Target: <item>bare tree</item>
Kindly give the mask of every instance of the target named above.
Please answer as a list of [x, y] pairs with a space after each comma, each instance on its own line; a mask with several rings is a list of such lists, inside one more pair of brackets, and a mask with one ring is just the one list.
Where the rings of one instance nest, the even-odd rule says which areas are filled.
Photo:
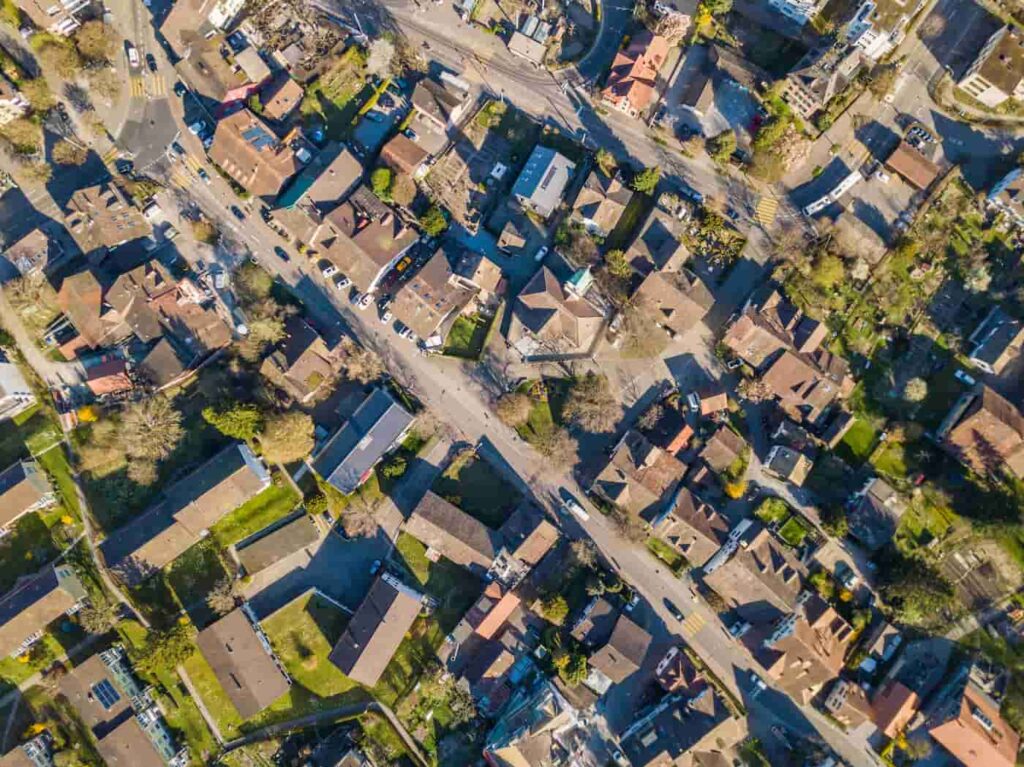
[[737, 393], [746, 400], [752, 403], [761, 403], [772, 399], [774, 393], [770, 386], [761, 379], [755, 378], [745, 379], [737, 385]]
[[655, 34], [662, 36], [673, 46], [678, 44], [685, 38], [689, 31], [690, 27], [690, 20], [689, 16], [679, 13], [669, 13], [659, 19], [655, 26]]
[[224, 577], [211, 589], [206, 598], [206, 603], [210, 610], [219, 615], [223, 615], [233, 610], [236, 604], [236, 582], [229, 577]]
[[532, 406], [532, 402], [526, 394], [515, 392], [509, 392], [502, 396], [496, 403], [496, 413], [503, 423], [512, 426], [517, 426], [525, 423], [529, 416]]
[[917, 403], [921, 402], [927, 397], [928, 391], [927, 383], [923, 378], [915, 377], [908, 380], [903, 389], [903, 397], [907, 402]]
[[576, 378], [573, 382], [566, 400], [564, 411], [566, 416], [576, 425], [589, 432], [596, 433], [613, 431], [621, 415], [621, 407], [611, 392], [607, 377], [589, 371], [584, 376]]
[[259, 436], [264, 458], [271, 463], [290, 463], [301, 460], [311, 453], [314, 446], [314, 426], [311, 416], [300, 411], [291, 411], [268, 418], [263, 433]]
[[340, 343], [339, 348], [342, 358], [342, 372], [347, 379], [366, 384], [379, 379], [385, 370], [384, 364], [376, 353], [360, 345], [350, 337], [344, 337]]
[[126, 454], [131, 458], [158, 461], [170, 455], [183, 437], [182, 416], [168, 397], [161, 395], [130, 404], [124, 411], [121, 421], [120, 438]]
[[346, 535], [351, 538], [364, 537], [370, 537], [376, 535], [378, 527], [375, 510], [365, 502], [360, 499], [353, 499], [349, 506], [345, 508], [340, 517], [341, 523]]
[[578, 458], [578, 446], [575, 440], [563, 429], [556, 429], [546, 436], [538, 440], [535, 444], [538, 450], [547, 457], [551, 464], [557, 466], [565, 466], [574, 464]]
[[367, 72], [382, 78], [390, 75], [391, 64], [395, 54], [395, 48], [392, 42], [385, 38], [378, 38], [371, 43], [369, 47], [369, 52], [366, 65]]
[[595, 544], [590, 539], [575, 539], [570, 545], [570, 549], [574, 562], [578, 565], [585, 568], [592, 569], [597, 565], [597, 549]]

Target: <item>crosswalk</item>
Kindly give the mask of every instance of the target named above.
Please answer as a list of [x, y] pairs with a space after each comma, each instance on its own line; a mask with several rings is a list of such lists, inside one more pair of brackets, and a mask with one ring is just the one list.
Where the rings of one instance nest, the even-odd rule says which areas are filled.
[[132, 97], [143, 98], [145, 97], [145, 85], [142, 77], [138, 76], [132, 76], [130, 79], [130, 92]]
[[699, 632], [707, 622], [701, 613], [697, 612], [693, 612], [682, 622], [682, 632], [685, 637], [691, 638]]
[[758, 201], [755, 212], [755, 217], [761, 226], [768, 227], [773, 223], [779, 206], [777, 199], [769, 195], [764, 195]]
[[138, 75], [130, 77], [130, 93], [133, 98], [144, 98], [153, 99], [167, 97], [167, 81], [163, 76], [155, 75], [145, 76]]
[[102, 155], [101, 159], [104, 164], [112, 167], [115, 162], [118, 158], [121, 151], [115, 146], [110, 148], [107, 152]]
[[153, 75], [149, 81], [149, 94], [150, 98], [159, 98], [167, 96], [167, 89], [166, 80], [161, 75]]

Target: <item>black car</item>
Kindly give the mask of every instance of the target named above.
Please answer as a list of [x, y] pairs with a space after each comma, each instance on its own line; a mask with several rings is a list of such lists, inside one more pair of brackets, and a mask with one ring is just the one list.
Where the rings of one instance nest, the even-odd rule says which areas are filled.
[[134, 166], [132, 161], [124, 158], [119, 158], [115, 163], [115, 167], [118, 173], [122, 175], [127, 175], [131, 173]]
[[187, 90], [186, 86], [179, 80], [174, 83], [173, 90], [176, 96], [182, 97], [186, 94]]
[[260, 207], [260, 214], [262, 219], [265, 223], [269, 223], [272, 219], [272, 215], [270, 209], [266, 207]]
[[280, 246], [275, 246], [273, 250], [276, 256], [278, 256], [281, 260], [286, 261], [290, 260], [288, 253]]
[[665, 606], [675, 619], [681, 622], [684, 621], [685, 617], [678, 607], [673, 602], [666, 598], [662, 600]]
[[152, 53], [147, 53], [145, 57], [146, 62], [148, 67], [151, 72], [156, 72], [158, 68], [156, 60]]
[[237, 205], [233, 205], [229, 207], [231, 212], [238, 220], [243, 221], [245, 220], [245, 214]]
[[183, 147], [176, 141], [171, 143], [170, 147], [173, 154], [177, 157], [184, 157], [186, 153]]

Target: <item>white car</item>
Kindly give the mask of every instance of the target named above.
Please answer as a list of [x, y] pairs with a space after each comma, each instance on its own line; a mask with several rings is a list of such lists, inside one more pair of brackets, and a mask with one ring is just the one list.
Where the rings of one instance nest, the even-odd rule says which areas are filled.
[[634, 590], [631, 598], [626, 604], [624, 608], [626, 612], [632, 612], [639, 603], [640, 597], [639, 593]]
[[692, 392], [687, 395], [687, 403], [691, 412], [699, 412], [701, 408], [701, 401], [699, 396], [696, 392]]
[[563, 508], [584, 522], [589, 521], [589, 515], [578, 502], [571, 498], [564, 501]]
[[201, 135], [205, 130], [205, 124], [201, 121], [196, 121], [188, 126], [189, 132], [197, 136]]
[[322, 275], [325, 279], [329, 279], [339, 271], [336, 266], [332, 264], [328, 263], [321, 267], [321, 271]]
[[372, 303], [372, 295], [368, 294], [357, 294], [353, 301], [356, 307], [361, 311], [369, 307]]
[[729, 634], [733, 637], [738, 639], [743, 637], [751, 628], [751, 623], [740, 620], [732, 624], [729, 628]]
[[132, 44], [128, 43], [126, 49], [129, 66], [134, 69], [139, 69], [141, 62], [137, 49]]
[[396, 331], [399, 337], [406, 340], [414, 341], [416, 340], [416, 336], [412, 329], [399, 322], [396, 325]]
[[750, 674], [751, 690], [750, 695], [751, 699], [754, 699], [760, 695], [763, 691], [767, 689], [766, 683], [752, 670]]
[[535, 261], [539, 263], [544, 260], [549, 251], [548, 246], [542, 246], [537, 252], [535, 256]]
[[339, 291], [343, 290], [351, 284], [351, 280], [342, 274], [335, 277], [337, 278], [334, 280], [335, 286]]
[[384, 309], [380, 315], [380, 319], [381, 323], [385, 325], [393, 319], [393, 313], [388, 309]]
[[958, 369], [954, 374], [955, 378], [967, 386], [973, 386], [976, 384], [976, 380], [962, 369]]

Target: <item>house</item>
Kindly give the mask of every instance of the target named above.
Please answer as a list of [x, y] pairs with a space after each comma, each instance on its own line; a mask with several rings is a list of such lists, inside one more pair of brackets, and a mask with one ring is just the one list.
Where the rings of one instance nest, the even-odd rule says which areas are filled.
[[639, 233], [626, 251], [626, 259], [635, 270], [643, 276], [655, 270], [666, 269], [678, 271], [689, 258], [690, 253], [677, 230], [678, 224], [674, 217], [660, 208], [654, 208], [645, 221]]
[[663, 329], [673, 338], [686, 333], [703, 320], [714, 304], [714, 298], [701, 278], [685, 270], [661, 270], [650, 273], [642, 282], [634, 295], [635, 302]]
[[0, 538], [4, 535], [17, 520], [24, 515], [42, 508], [52, 503], [54, 499], [54, 493], [46, 474], [42, 470], [34, 459], [18, 460], [0, 473]]
[[995, 472], [1001, 465], [1018, 477], [1024, 477], [1024, 417], [1016, 406], [987, 386], [982, 385], [979, 392], [967, 392], [953, 407], [940, 426], [937, 434], [959, 458], [977, 471], [982, 473]]
[[782, 613], [789, 614], [795, 610], [801, 590], [804, 567], [787, 547], [773, 537], [767, 529], [756, 523], [743, 527], [738, 526], [725, 546], [704, 565], [704, 583], [722, 597], [728, 606], [736, 609], [746, 621], [758, 620], [764, 622]]
[[822, 435], [822, 441], [830, 450], [834, 450], [843, 439], [852, 427], [856, 419], [850, 411], [840, 410], [832, 418]]
[[288, 691], [291, 683], [271, 649], [270, 644], [258, 624], [254, 624], [247, 607], [239, 607], [200, 631], [196, 637], [196, 645], [242, 720], [248, 720], [268, 707]]
[[1, 350], [0, 353], [0, 422], [14, 417], [24, 412], [34, 405], [37, 401], [35, 393], [24, 377], [18, 365], [8, 360]]
[[304, 549], [313, 549], [321, 539], [321, 531], [312, 517], [304, 513], [300, 513], [282, 524], [274, 523], [263, 530], [235, 545], [235, 555], [247, 575], [253, 575], [290, 556]]
[[679, 488], [669, 509], [652, 523], [652, 533], [670, 546], [684, 558], [689, 567], [703, 567], [707, 562], [726, 542], [729, 532], [729, 523], [710, 506], [704, 503], [685, 488]]
[[194, 91], [205, 99], [217, 105], [217, 116], [235, 106], [246, 101], [258, 92], [261, 82], [254, 82], [248, 77], [231, 52], [231, 46], [223, 35], [211, 31], [210, 36], [198, 35], [190, 31], [184, 34], [186, 40], [181, 59], [175, 66], [179, 76]]
[[98, 397], [127, 391], [134, 388], [134, 383], [128, 374], [127, 362], [122, 359], [113, 358], [89, 367], [86, 371], [86, 384], [91, 392]]
[[28, 100], [4, 74], [0, 72], [0, 125], [4, 125], [26, 114], [30, 105]]
[[377, 387], [362, 403], [345, 423], [327, 442], [314, 457], [312, 467], [317, 474], [333, 487], [346, 495], [351, 494], [367, 480], [375, 465], [404, 439], [415, 418], [396, 402], [386, 390]]
[[585, 298], [585, 291], [577, 290], [571, 281], [561, 284], [547, 267], [542, 266], [522, 290], [512, 305], [513, 316], [509, 332], [509, 342], [525, 358], [544, 351], [558, 351], [568, 353], [579, 353], [589, 350], [604, 322], [605, 313]]
[[671, 694], [676, 693], [686, 698], [693, 698], [708, 686], [704, 677], [681, 647], [676, 645], [671, 647], [656, 667], [654, 673], [656, 682], [667, 693]]
[[470, 104], [468, 89], [459, 87], [460, 82], [451, 78], [445, 78], [442, 74], [442, 82], [425, 79], [419, 81], [414, 88], [412, 98], [412, 105], [418, 119], [432, 123], [435, 131], [445, 136], [448, 129], [456, 126], [465, 114]]
[[390, 308], [396, 319], [411, 329], [428, 347], [441, 345], [453, 323], [472, 301], [475, 291], [456, 279], [445, 248], [441, 246], [419, 272], [398, 288]]
[[816, 16], [825, 4], [824, 0], [769, 0], [768, 5], [774, 10], [798, 25], [802, 26]]
[[801, 355], [810, 355], [818, 352], [828, 333], [824, 324], [805, 315], [777, 290], [770, 287], [747, 303], [741, 315], [727, 330], [722, 341], [734, 354], [758, 370], [776, 359], [776, 355], [783, 350], [789, 349]]
[[37, 735], [15, 747], [0, 757], [0, 767], [54, 767], [52, 756], [52, 738], [48, 731], [44, 730]]
[[547, 47], [545, 42], [538, 41], [526, 35], [519, 31], [514, 31], [507, 46], [510, 53], [526, 60], [538, 67], [542, 65], [546, 54]]
[[475, 290], [477, 294], [475, 298], [477, 306], [483, 309], [494, 307], [503, 295], [506, 287], [505, 280], [500, 266], [482, 254], [466, 250], [459, 259], [454, 270], [456, 279]]
[[527, 244], [526, 236], [523, 231], [523, 227], [516, 217], [511, 217], [503, 227], [498, 239], [497, 245], [499, 250], [513, 256]]
[[209, 529], [225, 516], [267, 488], [272, 483], [269, 471], [244, 443], [236, 443], [226, 447], [194, 471], [166, 489], [158, 503], [103, 540], [100, 549], [108, 568], [129, 586], [137, 585], [171, 562], [208, 534]]
[[335, 265], [340, 273], [348, 277], [356, 288], [363, 292], [373, 292], [384, 276], [418, 240], [416, 232], [405, 224], [395, 213], [384, 205], [382, 213], [357, 205], [351, 198], [336, 207], [324, 217], [323, 224], [316, 233], [312, 246], [328, 261]]
[[970, 361], [985, 372], [994, 375], [1000, 375], [1008, 364], [1019, 356], [1024, 345], [1024, 323], [1006, 314], [1000, 306], [994, 306], [967, 340], [972, 346], [969, 356]]
[[876, 477], [870, 481], [854, 498], [854, 502], [847, 514], [850, 535], [856, 539], [870, 551], [877, 551], [891, 540], [907, 507], [904, 501], [896, 490], [884, 480]]
[[572, 176], [575, 165], [555, 150], [541, 145], [536, 145], [512, 188], [512, 196], [523, 209], [533, 212], [545, 219], [551, 216], [562, 200], [563, 194]]
[[875, 626], [862, 646], [866, 652], [866, 656], [859, 667], [865, 671], [872, 672], [882, 664], [891, 660], [902, 645], [903, 637], [897, 629], [886, 621], [881, 621]]
[[67, 564], [50, 565], [44, 567], [35, 574], [20, 578], [10, 590], [0, 598], [0, 659], [20, 655], [41, 638], [47, 626], [63, 616], [72, 615], [86, 603], [88, 594], [72, 567]]
[[1024, 38], [1014, 26], [1004, 26], [995, 32], [986, 42], [966, 72], [957, 83], [958, 87], [970, 96], [990, 108], [996, 108], [1011, 98], [1019, 100], [1024, 98]]
[[658, 517], [685, 473], [687, 467], [672, 454], [652, 444], [638, 431], [628, 430], [615, 446], [608, 462], [595, 479], [591, 486], [591, 491], [603, 497], [627, 513], [649, 520]]
[[278, 77], [266, 86], [261, 94], [262, 114], [265, 118], [275, 121], [281, 121], [285, 119], [299, 106], [304, 96], [304, 91], [301, 85], [290, 78], [286, 73]]
[[84, 254], [104, 253], [126, 243], [149, 236], [153, 230], [139, 209], [135, 207], [116, 183], [108, 182], [76, 190], [70, 197], [63, 212], [66, 227]]
[[609, 638], [605, 643], [589, 656], [588, 661], [592, 669], [603, 677], [598, 686], [606, 689], [605, 681], [617, 685], [641, 669], [653, 637], [625, 615], [619, 615]]
[[263, 121], [247, 109], [242, 109], [218, 122], [208, 154], [211, 160], [227, 173], [234, 181], [252, 195], [262, 198], [274, 198], [279, 194], [286, 183], [300, 171], [301, 164], [296, 154], [289, 145], [288, 139], [280, 140]]
[[589, 174], [573, 205], [572, 216], [581, 222], [588, 232], [606, 238], [614, 228], [633, 195], [632, 191], [621, 182], [617, 172], [609, 176], [596, 167]]
[[861, 50], [840, 45], [834, 45], [830, 47], [809, 50], [793, 69], [786, 75], [781, 96], [804, 120], [811, 120], [825, 108], [834, 97], [844, 92], [861, 70], [863, 64]]
[[745, 721], [732, 715], [727, 705], [711, 687], [705, 687], [693, 697], [667, 695], [654, 705], [638, 712], [636, 720], [625, 729], [619, 737], [621, 748], [630, 764], [636, 767], [664, 767], [668, 765], [695, 767], [706, 765], [729, 765], [740, 762], [738, 748], [748, 734]]
[[749, 448], [743, 438], [726, 425], [721, 425], [707, 441], [698, 456], [714, 471], [720, 473], [727, 471]]
[[70, 669], [56, 682], [61, 695], [73, 707], [80, 721], [95, 739], [97, 751], [107, 765], [139, 767], [185, 767], [190, 761], [188, 751], [178, 746], [147, 686], [137, 680], [123, 650], [116, 645], [91, 657]]
[[901, 141], [884, 162], [885, 167], [891, 171], [898, 174], [912, 186], [921, 191], [927, 190], [939, 175], [940, 171], [939, 167], [925, 156], [917, 149], [905, 141]]
[[768, 678], [780, 689], [802, 705], [807, 705], [826, 683], [837, 677], [842, 670], [845, 653], [855, 636], [853, 628], [830, 606], [818, 596], [804, 594], [792, 611], [773, 621], [758, 621], [743, 637], [743, 641]]
[[47, 3], [47, 0], [17, 0], [16, 5], [29, 19], [35, 27], [66, 38], [81, 26], [82, 21], [87, 15], [92, 6], [89, 0], [62, 0], [58, 3]]
[[613, 603], [603, 596], [592, 597], [573, 624], [570, 634], [572, 638], [587, 648], [596, 648], [606, 643], [610, 638], [621, 612]]
[[567, 765], [565, 755], [575, 753], [577, 749], [576, 743], [585, 742], [578, 714], [556, 687], [546, 678], [538, 676], [533, 682], [520, 686], [512, 695], [495, 724], [486, 737], [483, 753], [484, 758], [489, 765]]
[[854, 729], [872, 720], [873, 714], [870, 700], [863, 687], [850, 680], [839, 678], [834, 681], [822, 703], [823, 709], [837, 721], [847, 729]]
[[413, 176], [430, 155], [424, 148], [402, 133], [398, 133], [383, 146], [380, 153], [380, 161], [397, 173]]
[[910, 20], [917, 12], [923, 3], [919, 0], [863, 0], [845, 29], [847, 42], [863, 51], [864, 55], [873, 62], [881, 60], [903, 40], [905, 31]]
[[786, 350], [763, 374], [762, 379], [778, 400], [780, 406], [788, 415], [796, 420], [804, 420], [809, 423], [815, 423], [835, 400], [852, 390], [852, 383], [848, 386], [841, 386], [823, 373], [811, 359]]
[[520, 605], [522, 599], [513, 591], [507, 591], [496, 581], [490, 581], [479, 598], [460, 620], [452, 634], [456, 640], [463, 644], [471, 634], [476, 634], [483, 639], [488, 640], [494, 638], [510, 616]]
[[637, 117], [646, 113], [658, 96], [658, 75], [668, 56], [669, 44], [665, 38], [653, 34], [645, 29], [633, 37], [627, 46], [616, 53], [601, 94], [601, 101], [607, 105], [632, 117]]
[[993, 186], [986, 198], [986, 205], [991, 211], [1004, 214], [1010, 222], [1018, 227], [1024, 225], [1024, 176], [1019, 166], [1010, 171]]
[[229, 28], [243, 7], [245, 0], [175, 0], [160, 26], [160, 31], [177, 57], [181, 58], [187, 57], [191, 45], [221, 30]]
[[260, 373], [286, 390], [298, 402], [307, 403], [332, 382], [336, 373], [337, 357], [327, 346], [324, 340], [305, 320], [298, 316], [289, 316], [285, 322], [285, 338], [273, 352], [262, 361]]
[[799, 487], [803, 485], [813, 465], [813, 460], [803, 453], [783, 445], [775, 445], [770, 450], [763, 468], [767, 473]]
[[344, 633], [331, 652], [329, 659], [352, 680], [371, 688], [377, 683], [405, 635], [420, 613], [423, 595], [402, 583], [390, 574], [383, 574], [374, 581], [367, 595], [348, 623]]
[[909, 689], [900, 682], [890, 678], [875, 694], [871, 702], [872, 712], [872, 719], [881, 732], [890, 739], [894, 738], [907, 727], [918, 711], [920, 703], [917, 693]]
[[499, 534], [476, 519], [429, 490], [418, 504], [404, 524], [404, 531], [428, 546], [428, 557], [433, 553], [441, 556], [482, 576], [490, 569], [502, 548], [502, 542]]
[[[343, 145], [337, 142], [329, 142], [311, 161], [302, 172], [278, 198], [274, 216], [277, 220], [284, 211], [298, 210], [314, 229], [323, 215], [350, 196], [360, 184], [364, 169], [358, 158]], [[299, 237], [300, 241], [308, 242], [309, 238]]]
[[51, 222], [47, 222], [31, 230], [6, 248], [3, 254], [18, 270], [20, 274], [25, 275], [46, 271], [58, 264], [65, 256], [66, 252], [59, 236], [59, 226]]
[[535, 567], [559, 539], [559, 529], [546, 519], [541, 512], [527, 503], [520, 505], [502, 525], [499, 532], [509, 556], [529, 568]]
[[270, 79], [271, 71], [255, 46], [250, 45], [234, 54], [234, 62], [251, 83], [261, 86]]
[[1015, 764], [1020, 745], [1020, 737], [1000, 715], [1000, 705], [969, 676], [965, 676], [960, 683], [960, 687], [935, 707], [926, 724], [929, 736], [964, 767], [983, 765], [994, 767], [1010, 767]]
[[195, 357], [172, 343], [166, 337], [162, 337], [137, 364], [135, 372], [138, 379], [145, 382], [156, 392], [175, 386], [187, 379], [195, 371], [190, 367]]

